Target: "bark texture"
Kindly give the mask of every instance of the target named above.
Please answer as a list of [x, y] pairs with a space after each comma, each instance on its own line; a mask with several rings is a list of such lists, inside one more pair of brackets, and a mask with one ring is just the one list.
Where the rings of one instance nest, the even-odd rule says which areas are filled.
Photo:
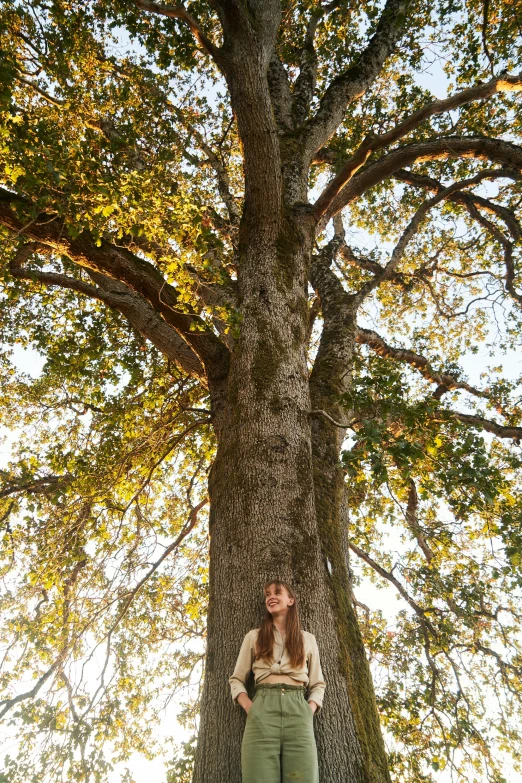
[[[231, 362], [226, 410], [216, 460], [210, 478], [211, 507], [210, 606], [206, 678], [194, 783], [210, 781], [240, 783], [240, 740], [245, 722], [241, 708], [232, 708], [228, 682], [244, 633], [258, 625], [263, 608], [261, 588], [265, 580], [279, 576], [294, 584], [299, 595], [303, 627], [317, 636], [328, 689], [323, 710], [315, 719], [322, 781], [383, 781], [387, 779], [382, 745], [366, 659], [351, 606], [341, 515], [343, 479], [339, 466], [339, 433], [329, 424], [314, 422], [316, 437], [312, 439], [310, 388], [304, 342], [307, 327], [306, 286], [311, 254], [310, 216], [293, 217], [284, 216], [270, 246], [261, 255], [255, 238], [246, 244], [243, 268], [248, 279], [240, 282], [243, 312], [248, 312]], [[323, 445], [312, 454], [312, 441]]]
[[[310, 382], [306, 353], [308, 326], [307, 294], [316, 224], [311, 205], [306, 204], [307, 168], [304, 154], [292, 134], [280, 139], [281, 128], [289, 121], [288, 92], [269, 43], [273, 28], [263, 16], [248, 37], [248, 47], [239, 44], [232, 33], [240, 11], [224, 11], [225, 43], [222, 55], [245, 152], [245, 200], [239, 235], [238, 295], [242, 330], [231, 357], [226, 400], [220, 426], [217, 456], [210, 476], [210, 600], [205, 681], [194, 783], [240, 783], [240, 744], [244, 723], [243, 711], [232, 706], [228, 683], [245, 632], [258, 625], [263, 608], [261, 587], [266, 580], [280, 577], [294, 584], [300, 600], [303, 627], [317, 636], [329, 691], [316, 722], [321, 778], [325, 783], [385, 781], [389, 780], [367, 662], [351, 603], [341, 511], [343, 480], [339, 465], [340, 434], [316, 421], [312, 438]], [[330, 347], [337, 328], [333, 317], [319, 359], [321, 370], [316, 373], [316, 400], [329, 396], [325, 407], [332, 409], [331, 399], [342, 386], [343, 381], [326, 382], [331, 365], [339, 379], [349, 365], [356, 332], [351, 328], [349, 341]]]
[[[320, 414], [313, 417], [312, 429], [313, 475], [318, 531], [324, 556], [328, 565], [330, 597], [334, 616], [334, 638], [337, 645], [338, 669], [331, 681], [342, 684], [335, 696], [337, 703], [331, 705], [337, 715], [350, 715], [347, 745], [352, 748], [358, 747], [361, 756], [355, 773], [346, 774], [349, 767], [344, 754], [329, 748], [336, 745], [331, 725], [318, 722], [317, 733], [323, 757], [329, 761], [323, 765], [323, 780], [343, 780], [388, 781], [389, 777], [384, 746], [380, 730], [373, 686], [356, 615], [352, 605], [346, 520], [343, 510], [345, 483], [339, 457], [345, 430], [331, 423], [346, 420], [347, 412], [338, 402], [339, 396], [349, 389], [357, 328], [355, 319], [358, 297], [346, 293], [330, 266], [332, 258], [342, 244], [342, 237], [336, 234], [320, 255], [314, 258], [311, 269], [310, 279], [320, 298], [323, 318], [323, 330], [310, 381], [311, 404], [314, 411], [324, 411], [330, 419]], [[332, 776], [332, 769], [338, 772]]]

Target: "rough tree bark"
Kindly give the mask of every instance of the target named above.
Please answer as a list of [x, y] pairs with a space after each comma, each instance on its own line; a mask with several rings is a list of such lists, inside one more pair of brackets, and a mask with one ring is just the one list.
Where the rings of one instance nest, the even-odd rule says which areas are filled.
[[[265, 3], [254, 30], [238, 9], [222, 12], [225, 40], [221, 55], [244, 149], [245, 171], [245, 201], [240, 230], [238, 279], [241, 333], [231, 358], [226, 402], [218, 426], [218, 450], [210, 481], [210, 602], [205, 683], [194, 783], [240, 783], [240, 740], [244, 723], [242, 711], [232, 708], [228, 683], [244, 632], [258, 624], [262, 607], [261, 588], [265, 580], [276, 577], [290, 581], [298, 591], [304, 627], [317, 636], [328, 688], [324, 709], [316, 721], [321, 777], [325, 783], [389, 780], [368, 665], [351, 603], [345, 547], [342, 543], [341, 509], [343, 480], [339, 465], [340, 431], [328, 422], [315, 420], [312, 431], [310, 382], [306, 359], [307, 293], [317, 221], [307, 200], [308, 164], [302, 149], [288, 138], [280, 145], [277, 127], [289, 117], [284, 104], [289, 96], [281, 86], [282, 75], [274, 59], [275, 36], [279, 22], [278, 3]], [[312, 381], [314, 404], [338, 414], [335, 399], [347, 370], [355, 337], [354, 329], [350, 330], [349, 345], [338, 346], [326, 330]], [[234, 29], [241, 23], [243, 34], [238, 39]], [[336, 377], [328, 377], [335, 364]]]

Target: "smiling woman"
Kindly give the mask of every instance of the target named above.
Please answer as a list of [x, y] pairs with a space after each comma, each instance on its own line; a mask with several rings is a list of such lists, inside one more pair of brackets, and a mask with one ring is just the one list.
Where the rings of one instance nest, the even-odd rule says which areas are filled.
[[[241, 749], [242, 783], [277, 783], [281, 780], [298, 779], [306, 783], [318, 783], [317, 753], [313, 728], [313, 715], [321, 707], [325, 688], [316, 640], [313, 635], [301, 630], [295, 593], [287, 583], [277, 580], [264, 585], [266, 612], [259, 629], [253, 629], [245, 636], [233, 674], [229, 679], [233, 700], [242, 706], [248, 715]], [[253, 702], [247, 695], [246, 680], [253, 673], [256, 691]], [[307, 700], [304, 692], [308, 689]]]

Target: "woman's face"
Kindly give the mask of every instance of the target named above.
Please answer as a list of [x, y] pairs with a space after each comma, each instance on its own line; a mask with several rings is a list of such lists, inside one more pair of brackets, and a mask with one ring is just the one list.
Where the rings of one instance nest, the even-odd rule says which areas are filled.
[[268, 611], [272, 615], [286, 612], [289, 606], [293, 605], [294, 599], [290, 597], [285, 587], [272, 584], [265, 589], [265, 604]]

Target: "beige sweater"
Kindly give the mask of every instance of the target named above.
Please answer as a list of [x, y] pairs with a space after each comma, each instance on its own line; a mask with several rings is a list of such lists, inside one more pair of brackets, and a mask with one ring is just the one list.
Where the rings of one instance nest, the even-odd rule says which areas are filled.
[[313, 701], [321, 708], [325, 687], [316, 639], [311, 633], [303, 631], [305, 651], [305, 662], [301, 668], [292, 668], [283, 638], [274, 625], [274, 637], [273, 660], [272, 664], [262, 659], [254, 660], [255, 650], [255, 645], [259, 629], [253, 629], [247, 633], [243, 641], [234, 671], [229, 680], [233, 700], [237, 703], [237, 698], [240, 693], [247, 693], [246, 680], [252, 670], [256, 684], [261, 683], [265, 678], [272, 674], [286, 675], [308, 687], [308, 701]]

